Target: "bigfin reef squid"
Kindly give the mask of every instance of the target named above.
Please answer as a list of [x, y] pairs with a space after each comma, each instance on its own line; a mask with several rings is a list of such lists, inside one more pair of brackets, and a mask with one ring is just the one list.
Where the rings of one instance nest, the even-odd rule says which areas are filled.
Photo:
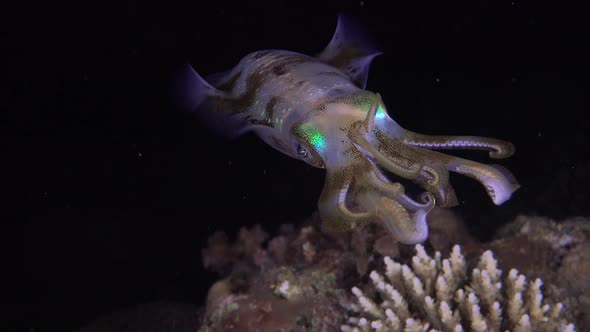
[[[261, 50], [248, 54], [231, 70], [203, 78], [187, 63], [176, 79], [175, 93], [181, 106], [194, 113], [207, 125], [226, 137], [236, 137], [251, 130], [269, 145], [287, 155], [326, 170], [325, 184], [318, 203], [319, 214], [325, 229], [338, 231], [349, 230], [368, 222], [382, 222], [398, 241], [408, 244], [423, 242], [428, 236], [427, 215], [434, 206], [449, 207], [458, 204], [455, 192], [449, 181], [449, 170], [470, 177], [480, 182], [493, 202], [498, 205], [508, 200], [519, 185], [510, 172], [501, 166], [484, 164], [441, 153], [433, 150], [465, 149], [486, 150], [491, 158], [498, 159], [510, 157], [516, 151], [511, 143], [497, 139], [473, 136], [434, 136], [415, 133], [400, 126], [389, 114], [379, 94], [365, 90], [370, 63], [374, 58], [382, 53], [375, 48], [355, 21], [341, 13], [338, 18], [337, 28], [328, 46], [317, 57], [284, 50]], [[390, 181], [396, 176], [410, 180], [426, 190], [419, 197], [411, 198], [400, 183]]]

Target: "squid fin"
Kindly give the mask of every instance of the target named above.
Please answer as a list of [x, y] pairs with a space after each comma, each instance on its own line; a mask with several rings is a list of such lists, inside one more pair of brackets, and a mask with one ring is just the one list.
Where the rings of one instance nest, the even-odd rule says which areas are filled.
[[[233, 99], [229, 93], [219, 90], [199, 75], [189, 64], [184, 64], [178, 71], [175, 77], [172, 94], [178, 107], [183, 111], [195, 114], [204, 125], [218, 134], [227, 138], [234, 138], [239, 136], [248, 129], [242, 118], [233, 113], [231, 108]], [[220, 75], [215, 75], [217, 80], [223, 77]]]
[[336, 30], [328, 46], [320, 53], [319, 58], [333, 66], [338, 68], [347, 73], [353, 82], [359, 87], [364, 89], [367, 81], [369, 68], [372, 61], [376, 56], [383, 53], [375, 48], [371, 40], [360, 26], [351, 18], [346, 15], [341, 13], [338, 17], [338, 21]]
[[205, 79], [211, 86], [217, 87], [225, 81], [232, 73], [231, 69], [227, 71], [214, 73], [206, 76]]
[[176, 103], [182, 110], [191, 112], [199, 108], [208, 97], [213, 96], [220, 96], [223, 94], [206, 81], [188, 64], [184, 64], [178, 71], [175, 77], [175, 81], [173, 87], [173, 93]]

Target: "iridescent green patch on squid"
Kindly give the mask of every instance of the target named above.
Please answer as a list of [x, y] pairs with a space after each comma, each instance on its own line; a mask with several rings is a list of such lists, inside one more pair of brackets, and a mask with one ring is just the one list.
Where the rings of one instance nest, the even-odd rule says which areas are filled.
[[298, 132], [304, 139], [307, 142], [320, 154], [324, 153], [326, 146], [326, 137], [312, 122], [307, 122], [302, 124], [299, 128]]

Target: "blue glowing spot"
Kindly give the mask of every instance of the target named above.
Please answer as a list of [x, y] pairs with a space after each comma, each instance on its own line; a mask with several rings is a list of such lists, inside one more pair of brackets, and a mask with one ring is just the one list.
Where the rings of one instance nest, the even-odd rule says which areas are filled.
[[383, 107], [383, 105], [380, 105], [376, 113], [376, 119], [381, 119], [385, 118], [387, 113], [386, 112]]

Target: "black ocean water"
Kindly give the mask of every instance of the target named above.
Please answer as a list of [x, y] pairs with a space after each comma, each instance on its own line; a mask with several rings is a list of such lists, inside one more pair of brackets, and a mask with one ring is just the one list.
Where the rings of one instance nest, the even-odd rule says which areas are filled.
[[[364, 24], [384, 53], [372, 63], [367, 89], [380, 93], [392, 117], [405, 127], [419, 133], [479, 135], [505, 139], [516, 144], [516, 155], [499, 163], [511, 169], [522, 186], [507, 203], [495, 207], [478, 183], [456, 175], [451, 178], [461, 203], [454, 210], [467, 221], [469, 229], [483, 241], [521, 212], [559, 218], [590, 214], [590, 142], [587, 118], [589, 83], [586, 42], [588, 26], [580, 8], [540, 1], [341, 1], [183, 1], [164, 2], [123, 1], [119, 2], [12, 4], [3, 19], [1, 114], [2, 181], [1, 188], [3, 251], [4, 299], [10, 304], [2, 311], [10, 331], [72, 331], [105, 314], [142, 303], [164, 301], [203, 305], [207, 289], [216, 277], [203, 269], [199, 256], [208, 236], [218, 229], [233, 234], [241, 227], [260, 223], [270, 232], [283, 223], [296, 223], [315, 212], [325, 173], [275, 151], [250, 134], [230, 142], [206, 130], [195, 118], [176, 109], [168, 91], [174, 71], [188, 61], [202, 75], [227, 70], [249, 52], [269, 48], [316, 54], [327, 45], [335, 28], [338, 13], [344, 10]], [[486, 162], [486, 153], [472, 152], [458, 155]]]

